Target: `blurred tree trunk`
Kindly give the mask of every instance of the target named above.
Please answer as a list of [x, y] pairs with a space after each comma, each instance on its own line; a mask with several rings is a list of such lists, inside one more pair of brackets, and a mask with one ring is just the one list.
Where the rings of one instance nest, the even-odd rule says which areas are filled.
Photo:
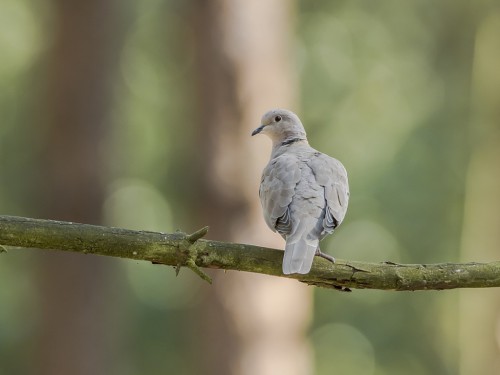
[[[263, 220], [258, 195], [261, 172], [270, 156], [270, 141], [262, 137], [251, 138], [250, 132], [259, 125], [261, 115], [268, 109], [281, 106], [296, 109], [297, 99], [297, 87], [292, 56], [294, 3], [283, 0], [263, 1], [218, 0], [214, 1], [195, 1], [193, 9], [197, 50], [198, 90], [198, 132], [199, 188], [196, 211], [200, 213], [200, 225], [210, 225], [209, 238], [258, 244], [283, 248], [283, 241], [266, 227]], [[312, 308], [312, 291], [301, 285], [284, 280], [251, 274], [243, 275], [229, 272], [215, 277], [213, 287], [206, 288], [206, 298], [198, 319], [202, 325], [201, 329], [203, 372], [207, 374], [304, 374], [312, 372], [310, 347], [305, 335]]]
[[[500, 124], [500, 75], [498, 74], [500, 65], [500, 6], [494, 12], [490, 8], [484, 13], [476, 34], [472, 86], [472, 104], [471, 133], [473, 145], [471, 158], [468, 168], [465, 203], [462, 250], [462, 259], [467, 262], [473, 259], [477, 261], [498, 259], [498, 251], [500, 247]], [[484, 290], [480, 291], [462, 290], [460, 294], [460, 374], [480, 374], [489, 375], [498, 374], [500, 361], [500, 297], [497, 290]]]
[[[46, 82], [47, 91], [42, 100], [44, 104], [41, 156], [39, 162], [40, 213], [42, 217], [89, 223], [100, 223], [104, 193], [105, 140], [111, 90], [110, 84], [117, 62], [120, 35], [118, 3], [112, 0], [71, 1], [53, 0], [54, 13], [53, 24], [53, 41], [46, 60], [47, 77]], [[96, 257], [85, 257], [80, 255], [47, 253], [39, 257], [38, 288], [40, 309], [39, 334], [37, 344], [37, 360], [33, 362], [33, 373], [50, 375], [65, 374], [107, 374], [113, 359], [109, 317], [110, 293], [108, 282], [113, 269], [110, 260]]]

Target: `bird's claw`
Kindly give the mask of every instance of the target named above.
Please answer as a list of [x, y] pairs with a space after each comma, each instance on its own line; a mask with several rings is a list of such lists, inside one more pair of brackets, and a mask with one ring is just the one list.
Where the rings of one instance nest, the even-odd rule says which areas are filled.
[[318, 248], [315, 254], [315, 255], [323, 258], [327, 260], [328, 260], [334, 264], [336, 263], [336, 261], [334, 257], [325, 253], [321, 252], [322, 251]]

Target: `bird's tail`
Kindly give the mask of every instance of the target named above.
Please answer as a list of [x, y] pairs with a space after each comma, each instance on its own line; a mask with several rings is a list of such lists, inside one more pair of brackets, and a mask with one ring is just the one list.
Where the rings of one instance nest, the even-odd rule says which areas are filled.
[[302, 237], [298, 239], [299, 240], [294, 242], [287, 240], [283, 262], [283, 273], [288, 274], [297, 273], [302, 274], [306, 274], [310, 271], [317, 248], [318, 248], [319, 240], [306, 239]]

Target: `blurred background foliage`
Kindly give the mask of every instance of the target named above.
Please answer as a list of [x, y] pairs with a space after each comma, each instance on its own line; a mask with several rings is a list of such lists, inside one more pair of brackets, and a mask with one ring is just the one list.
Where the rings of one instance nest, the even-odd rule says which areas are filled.
[[[500, 5], [493, 1], [377, 1], [297, 1], [293, 23], [292, 64], [299, 78], [299, 112], [313, 146], [340, 159], [349, 171], [351, 190], [350, 210], [342, 228], [322, 245], [338, 258], [409, 263], [451, 262], [498, 259], [491, 250], [483, 257], [480, 249], [469, 251], [464, 242], [465, 231], [464, 206], [478, 207], [473, 199], [485, 199], [485, 207], [499, 205], [481, 193], [469, 198], [467, 189], [475, 190], [469, 174], [489, 175], [489, 184], [499, 184], [498, 152], [487, 154], [491, 164], [478, 163], [471, 172], [469, 165], [487, 140], [492, 150], [498, 149], [500, 112]], [[117, 62], [109, 74], [111, 99], [107, 105], [106, 136], [99, 159], [105, 174], [102, 224], [167, 232], [196, 229], [196, 173], [200, 165], [196, 143], [201, 128], [194, 127], [199, 115], [194, 109], [198, 55], [191, 15], [197, 1], [145, 0], [120, 2], [113, 5], [119, 32], [115, 46]], [[462, 315], [468, 300], [457, 291], [414, 293], [363, 291], [345, 294], [315, 289], [313, 318], [305, 339], [311, 343], [315, 374], [468, 374], [469, 368], [482, 369], [474, 373], [493, 374], [498, 363], [498, 291], [474, 291], [482, 308], [496, 311], [488, 321]], [[0, 0], [0, 206], [1, 214], [35, 217], [44, 216], [39, 188], [45, 174], [39, 163], [43, 148], [46, 97], [51, 61], [48, 57], [58, 31], [54, 21], [63, 8], [56, 1]], [[121, 260], [107, 261], [111, 275], [117, 275], [108, 290], [114, 322], [107, 331], [114, 360], [100, 373], [153, 374], [169, 371], [180, 374], [204, 373], [196, 361], [199, 335], [192, 323], [204, 291], [201, 281], [185, 270], [177, 277], [166, 267]], [[39, 305], [45, 302], [37, 285], [39, 260], [34, 251], [11, 251], [0, 258], [0, 374], [37, 373], [41, 350]], [[464, 363], [463, 354], [480, 343], [491, 354], [485, 363]], [[470, 340], [463, 333], [481, 324], [483, 335]], [[498, 250], [498, 240], [488, 244]], [[272, 33], [273, 25], [264, 25]]]

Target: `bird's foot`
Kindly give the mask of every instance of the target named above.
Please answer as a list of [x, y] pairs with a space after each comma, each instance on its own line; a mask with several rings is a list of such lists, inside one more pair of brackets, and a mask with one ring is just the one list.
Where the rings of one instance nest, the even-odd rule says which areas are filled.
[[325, 253], [321, 252], [322, 251], [318, 248], [316, 251], [315, 255], [323, 258], [327, 260], [328, 260], [334, 264], [336, 263], [336, 261], [334, 257]]

